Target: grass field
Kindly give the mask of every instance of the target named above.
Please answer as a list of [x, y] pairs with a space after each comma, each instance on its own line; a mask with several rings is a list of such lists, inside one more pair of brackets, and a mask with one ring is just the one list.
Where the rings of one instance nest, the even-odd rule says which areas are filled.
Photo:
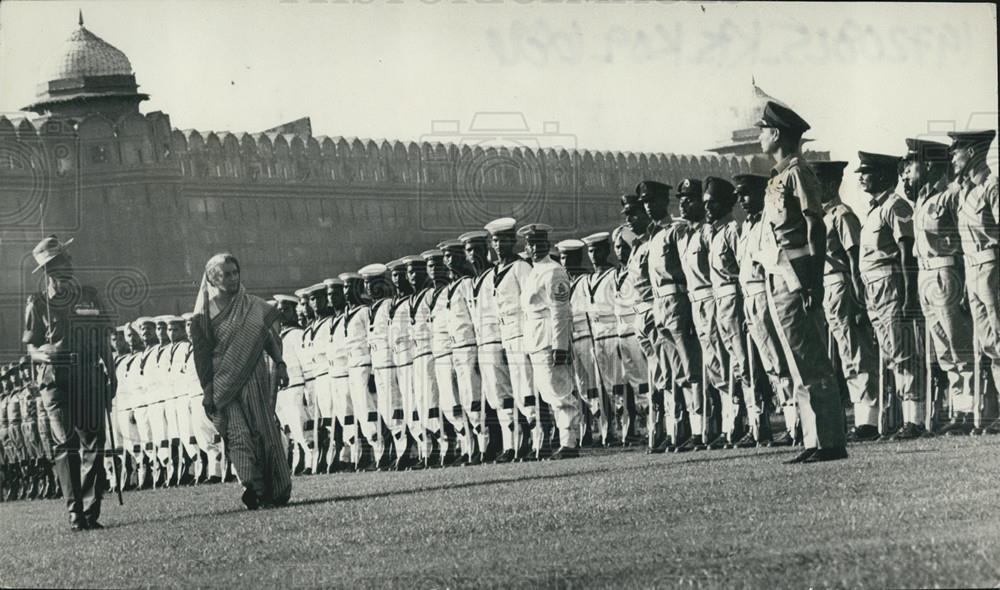
[[291, 507], [253, 512], [241, 509], [238, 484], [128, 493], [124, 508], [106, 500], [103, 531], [70, 533], [60, 501], [0, 503], [0, 585], [46, 587], [478, 587], [722, 587], [726, 588], [887, 587], [995, 587], [1000, 581], [1000, 437], [962, 438], [851, 447], [848, 461], [800, 466], [782, 465], [789, 450], [765, 449], [648, 456], [637, 450], [595, 451], [573, 461], [471, 467], [402, 473], [372, 473], [296, 478]]

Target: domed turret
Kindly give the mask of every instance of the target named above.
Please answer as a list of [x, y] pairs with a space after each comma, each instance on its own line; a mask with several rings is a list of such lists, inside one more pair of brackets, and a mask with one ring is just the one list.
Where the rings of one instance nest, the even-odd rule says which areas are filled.
[[81, 117], [93, 113], [99, 113], [114, 121], [127, 112], [137, 112], [139, 102], [147, 99], [148, 95], [137, 92], [137, 86], [130, 61], [124, 53], [84, 27], [81, 11], [78, 29], [71, 34], [46, 72], [46, 80], [38, 87], [37, 102], [24, 108], [42, 114], [51, 114], [72, 117]]

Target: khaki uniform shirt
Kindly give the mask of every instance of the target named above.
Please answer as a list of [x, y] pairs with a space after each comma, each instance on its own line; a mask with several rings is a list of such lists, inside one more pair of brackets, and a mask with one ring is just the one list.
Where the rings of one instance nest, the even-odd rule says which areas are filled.
[[819, 218], [823, 213], [820, 198], [820, 185], [815, 175], [801, 156], [795, 153], [773, 166], [765, 192], [763, 215], [765, 227], [762, 231], [761, 246], [758, 260], [770, 274], [782, 274], [787, 280], [801, 283], [803, 277], [796, 277], [791, 261], [809, 254], [808, 228], [804, 212], [811, 212]]
[[958, 190], [951, 189], [945, 179], [941, 178], [935, 186], [922, 186], [918, 196], [918, 203], [914, 211], [914, 253], [922, 265], [927, 263], [933, 258], [962, 256], [962, 247], [958, 227], [958, 219], [960, 200], [960, 194]]
[[730, 213], [722, 219], [713, 223], [714, 232], [710, 244], [709, 261], [713, 290], [728, 285], [737, 285], [740, 269], [738, 257], [738, 245], [740, 237], [740, 226]]
[[823, 205], [825, 211], [824, 220], [826, 235], [826, 252], [824, 266], [824, 275], [850, 272], [849, 259], [849, 249], [859, 245], [861, 226], [860, 221], [851, 208], [842, 202], [839, 196]]
[[690, 225], [690, 234], [681, 255], [681, 261], [690, 296], [693, 301], [706, 294], [706, 290], [710, 290], [712, 285], [709, 261], [710, 245], [712, 234], [712, 229], [710, 224], [702, 222]]
[[996, 176], [989, 173], [987, 168], [969, 178], [963, 178], [959, 184], [961, 192], [958, 221], [966, 265], [975, 265], [991, 258], [995, 260], [1000, 237], [998, 237], [998, 219], [1000, 215], [998, 197], [998, 181]]
[[895, 267], [898, 271], [901, 262], [898, 242], [904, 238], [913, 239], [913, 209], [910, 203], [893, 191], [887, 191], [869, 201], [869, 210], [864, 219], [860, 239], [859, 269], [863, 277], [881, 269]]

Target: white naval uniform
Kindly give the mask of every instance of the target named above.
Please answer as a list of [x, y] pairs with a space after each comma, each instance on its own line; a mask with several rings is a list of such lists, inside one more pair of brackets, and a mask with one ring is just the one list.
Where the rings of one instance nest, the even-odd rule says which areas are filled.
[[[316, 422], [316, 433], [321, 429], [327, 429], [332, 436], [333, 406], [333, 386], [329, 371], [329, 362], [327, 357], [330, 327], [334, 319], [333, 314], [316, 320], [306, 336], [308, 338], [314, 377], [314, 414]], [[317, 460], [319, 453], [317, 449]]]
[[[372, 361], [370, 348], [368, 343], [369, 309], [366, 305], [347, 310], [343, 321], [337, 326], [336, 337], [341, 338], [348, 353], [349, 390], [357, 428], [374, 448], [380, 443], [380, 428], [377, 407], [377, 399], [374, 380], [372, 376]], [[355, 454], [355, 462], [360, 458]]]
[[[330, 327], [330, 334], [326, 335], [327, 357], [333, 390], [333, 417], [341, 426], [342, 442], [345, 446], [342, 452], [346, 453], [353, 449], [356, 441], [357, 427], [351, 395], [349, 366], [350, 362], [346, 334], [342, 327], [347, 318], [346, 313], [342, 313], [335, 318]], [[335, 446], [336, 441], [331, 440], [331, 445]], [[343, 455], [340, 459], [349, 462]], [[356, 461], [358, 457], [353, 457], [350, 461]]]
[[389, 326], [390, 321], [389, 314], [392, 304], [391, 300], [384, 298], [373, 303], [368, 309], [369, 321], [367, 338], [372, 361], [372, 369], [376, 388], [377, 410], [380, 420], [389, 430], [391, 439], [385, 443], [400, 441], [404, 443], [405, 423], [403, 417], [401, 395], [396, 377], [396, 368], [393, 357]]
[[579, 289], [585, 289], [585, 298], [586, 312], [594, 345], [595, 382], [601, 403], [602, 413], [608, 412], [601, 422], [603, 443], [607, 443], [614, 428], [615, 416], [611, 398], [615, 390], [615, 384], [620, 383], [621, 362], [618, 354], [619, 340], [615, 310], [616, 289], [615, 284], [615, 268], [610, 268], [587, 275]]
[[429, 296], [428, 305], [430, 309], [432, 333], [431, 346], [434, 358], [435, 381], [437, 385], [439, 405], [442, 418], [452, 425], [457, 432], [460, 441], [464, 441], [466, 433], [464, 412], [459, 400], [457, 380], [454, 368], [449, 328], [448, 291], [450, 284], [438, 288]]
[[580, 406], [574, 390], [573, 368], [571, 364], [554, 365], [552, 356], [553, 350], [570, 351], [573, 328], [573, 315], [570, 302], [571, 296], [571, 281], [565, 269], [548, 256], [533, 263], [531, 272], [522, 287], [521, 302], [524, 313], [524, 346], [529, 355], [532, 365], [534, 386], [539, 392], [543, 400], [551, 406], [560, 436], [561, 447], [576, 448], [580, 416]]
[[169, 364], [170, 398], [167, 402], [168, 424], [172, 422], [176, 425], [176, 436], [187, 455], [193, 462], [200, 463], [200, 457], [197, 440], [194, 436], [191, 423], [190, 392], [187, 386], [184, 370], [186, 359], [192, 348], [190, 342], [185, 340], [171, 344]]
[[[510, 373], [506, 360], [502, 342], [498, 310], [492, 287], [496, 269], [492, 267], [473, 280], [471, 289], [467, 292], [469, 308], [473, 316], [478, 354], [478, 365], [481, 376], [482, 397], [496, 412], [501, 432], [503, 450], [513, 450], [513, 399]], [[485, 435], [481, 432], [481, 441]]]
[[157, 444], [154, 444], [154, 436], [151, 428], [150, 413], [150, 403], [155, 401], [152, 397], [155, 393], [150, 385], [155, 371], [155, 355], [160, 345], [156, 344], [148, 347], [139, 353], [139, 357], [135, 364], [134, 371], [130, 379], [130, 390], [134, 398], [133, 415], [139, 439], [143, 452], [155, 470], [158, 470], [157, 456], [156, 452]]
[[409, 297], [397, 297], [388, 303], [389, 327], [389, 339], [402, 412], [403, 428], [399, 437], [405, 449], [407, 431], [417, 441], [422, 440], [422, 433], [419, 427], [420, 420], [415, 399], [413, 356], [412, 326], [410, 320]]
[[171, 397], [169, 377], [170, 344], [161, 344], [153, 354], [146, 366], [145, 376], [150, 403], [147, 408], [147, 415], [158, 460], [161, 466], [167, 469], [167, 478], [171, 475], [174, 468], [170, 451], [171, 427], [167, 415], [167, 400]]
[[[524, 313], [521, 300], [522, 288], [527, 282], [532, 270], [532, 263], [519, 257], [510, 263], [498, 265], [493, 275], [493, 298], [496, 305], [500, 327], [500, 334], [510, 376], [511, 387], [515, 405], [518, 410], [527, 420], [530, 428], [537, 423], [535, 391], [533, 383], [532, 367], [524, 337]], [[536, 450], [540, 444], [542, 432], [540, 428], [534, 428], [533, 437]]]
[[[605, 424], [606, 417], [600, 412], [601, 404], [594, 353], [594, 346], [588, 318], [589, 299], [585, 286], [588, 275], [582, 274], [571, 278], [572, 338], [573, 361], [572, 365], [575, 377], [576, 389], [582, 403], [588, 405], [591, 415], [597, 416], [599, 433], [594, 433], [594, 438], [601, 436], [606, 429]], [[581, 424], [581, 438], [587, 425]]]
[[406, 304], [411, 328], [414, 393], [416, 409], [419, 415], [421, 436], [423, 436], [422, 453], [427, 458], [433, 438], [441, 433], [441, 418], [435, 368], [435, 361], [432, 347], [433, 331], [430, 303], [436, 292], [433, 288], [425, 288], [409, 297]]
[[[282, 342], [282, 354], [288, 376], [288, 386], [278, 391], [276, 395], [275, 412], [284, 432], [295, 446], [293, 450], [293, 457], [301, 453], [304, 457], [306, 466], [312, 466], [312, 453], [305, 434], [304, 425], [308, 419], [307, 408], [305, 401], [305, 378], [303, 370], [302, 347], [302, 329], [295, 326], [289, 326], [282, 328], [280, 335]], [[293, 459], [293, 465], [298, 462]]]
[[640, 301], [627, 267], [621, 267], [613, 274], [614, 296], [614, 309], [618, 339], [618, 348], [619, 368], [616, 372], [617, 379], [615, 384], [616, 396], [624, 396], [625, 392], [617, 393], [618, 388], [623, 390], [632, 389], [635, 401], [637, 407], [646, 407], [648, 403], [649, 378], [647, 360], [635, 331], [635, 317]]
[[473, 445], [473, 436], [477, 435], [481, 422], [481, 380], [478, 364], [478, 353], [475, 328], [470, 303], [473, 281], [471, 277], [463, 277], [456, 280], [447, 287], [448, 329], [452, 351], [452, 363], [456, 378], [458, 400], [464, 415], [462, 419], [470, 425], [465, 428], [466, 437], [465, 446], [466, 453], [472, 453]]
[[116, 372], [118, 383], [116, 395], [116, 430], [120, 434], [126, 452], [131, 454], [137, 465], [142, 463], [142, 448], [143, 444], [134, 420], [134, 409], [136, 398], [132, 385], [135, 371], [137, 370], [141, 353], [133, 352], [122, 357], [116, 361]]
[[185, 352], [181, 371], [183, 387], [189, 397], [190, 423], [191, 433], [195, 440], [200, 451], [206, 454], [207, 462], [202, 465], [202, 472], [198, 477], [223, 477], [225, 469], [224, 455], [221, 436], [216, 429], [214, 424], [205, 412], [203, 405], [204, 395], [196, 369], [193, 352], [193, 347], [189, 346]]

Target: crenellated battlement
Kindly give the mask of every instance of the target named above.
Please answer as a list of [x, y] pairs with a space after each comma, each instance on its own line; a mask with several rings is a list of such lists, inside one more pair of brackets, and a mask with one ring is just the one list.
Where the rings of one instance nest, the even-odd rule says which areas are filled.
[[51, 117], [0, 117], [0, 175], [34, 174], [41, 170], [85, 173], [147, 167], [167, 167], [190, 179], [215, 179], [240, 183], [334, 185], [370, 184], [379, 185], [435, 185], [467, 181], [486, 188], [619, 191], [640, 179], [651, 178], [676, 183], [683, 177], [728, 176], [751, 170], [752, 156], [657, 154], [543, 147], [538, 148], [470, 145], [448, 142], [408, 141], [268, 132], [252, 133], [171, 128], [169, 116], [159, 111], [146, 114], [130, 113], [113, 122], [97, 114], [74, 120]]

